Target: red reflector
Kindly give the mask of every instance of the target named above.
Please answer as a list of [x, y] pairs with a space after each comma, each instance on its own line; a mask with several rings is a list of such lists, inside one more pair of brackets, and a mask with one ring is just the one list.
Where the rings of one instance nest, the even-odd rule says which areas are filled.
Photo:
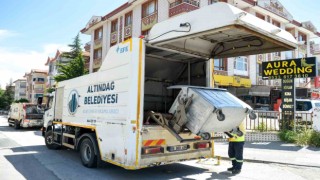
[[143, 147], [142, 150], [142, 154], [152, 154], [163, 153], [164, 151], [162, 147]]
[[200, 143], [195, 143], [194, 146], [195, 149], [199, 149], [210, 148], [210, 142], [198, 142]]

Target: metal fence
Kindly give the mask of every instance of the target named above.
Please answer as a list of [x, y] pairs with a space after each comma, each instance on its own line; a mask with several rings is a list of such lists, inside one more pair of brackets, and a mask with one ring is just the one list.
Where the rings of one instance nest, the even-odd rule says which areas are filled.
[[306, 129], [310, 129], [312, 128], [313, 120], [313, 113], [295, 113], [295, 122], [293, 119], [289, 121], [287, 120], [283, 120], [282, 117], [283, 117], [281, 113], [277, 111], [255, 111], [257, 118], [255, 119], [250, 119], [248, 115], [246, 118], [246, 129], [249, 130], [264, 132], [267, 131], [279, 131], [285, 128], [295, 129], [299, 129], [303, 128]]

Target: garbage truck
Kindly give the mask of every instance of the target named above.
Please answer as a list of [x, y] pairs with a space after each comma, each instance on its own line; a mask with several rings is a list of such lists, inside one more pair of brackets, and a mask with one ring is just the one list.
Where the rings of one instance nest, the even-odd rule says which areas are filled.
[[42, 127], [43, 125], [43, 116], [44, 112], [43, 111], [42, 106], [37, 106], [37, 104], [29, 103], [12, 103], [8, 114], [8, 122], [9, 126], [13, 126], [16, 129], [31, 127]]
[[217, 3], [214, 5], [202, 8], [155, 24], [147, 37], [133, 38], [117, 44], [110, 48], [99, 70], [93, 73], [65, 81], [59, 82], [55, 90], [50, 96], [44, 118], [44, 126], [42, 130], [46, 145], [50, 149], [65, 147], [79, 151], [82, 163], [85, 167], [96, 167], [102, 160], [122, 167], [126, 169], [138, 169], [175, 162], [201, 158], [214, 157], [214, 132], [221, 132], [228, 131], [238, 126], [247, 115], [254, 119], [252, 108], [225, 90], [213, 88], [214, 81], [213, 70], [213, 58], [230, 57], [276, 51], [295, 49], [295, 39], [288, 33], [237, 8], [225, 3]]

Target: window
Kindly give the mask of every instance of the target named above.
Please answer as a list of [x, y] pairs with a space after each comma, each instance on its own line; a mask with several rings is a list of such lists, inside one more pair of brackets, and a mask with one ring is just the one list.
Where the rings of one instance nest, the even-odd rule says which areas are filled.
[[46, 80], [43, 78], [38, 78], [38, 82], [44, 82]]
[[214, 70], [220, 70], [227, 71], [227, 59], [214, 59]]
[[309, 101], [296, 101], [296, 111], [309, 111], [312, 107], [311, 102]]
[[261, 18], [259, 19], [265, 20], [265, 16], [261, 14], [256, 12], [256, 17]]
[[152, 0], [142, 5], [142, 18], [146, 17], [156, 12], [157, 10], [157, 2], [156, 0]]
[[234, 68], [234, 69], [242, 71], [248, 71], [248, 61], [246, 57], [237, 57], [236, 59], [235, 57]]
[[113, 21], [112, 20], [111, 27], [111, 31], [112, 33], [117, 31], [118, 29], [118, 19], [117, 19]]
[[272, 24], [280, 28], [281, 26], [280, 22], [273, 20], [272, 19]]
[[292, 59], [293, 57], [293, 51], [286, 51], [285, 54], [285, 59]]
[[239, 57], [236, 57], [234, 60], [234, 74], [237, 75], [243, 76], [247, 76], [249, 75], [248, 66], [248, 61], [247, 57], [243, 56]]
[[304, 42], [304, 44], [306, 44], [307, 36], [304, 34], [300, 32], [298, 32], [298, 41], [300, 42]]
[[103, 28], [101, 27], [97, 29], [96, 29], [94, 33], [94, 40], [101, 39], [102, 39], [103, 32]]
[[125, 15], [125, 27], [131, 25], [132, 23], [132, 12], [128, 13]]
[[94, 59], [98, 59], [102, 58], [102, 48], [97, 48], [99, 49], [95, 49], [94, 52]]
[[208, 0], [208, 3], [209, 5], [215, 3], [219, 2], [223, 2], [227, 3], [229, 1], [227, 0]]

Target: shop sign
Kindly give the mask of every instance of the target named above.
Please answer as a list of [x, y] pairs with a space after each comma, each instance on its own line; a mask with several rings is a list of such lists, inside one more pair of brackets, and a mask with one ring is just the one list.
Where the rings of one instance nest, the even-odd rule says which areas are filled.
[[302, 78], [315, 77], [317, 73], [317, 69], [316, 58], [314, 57], [309, 57], [307, 58], [302, 58], [287, 60], [283, 60], [266, 62], [262, 62], [262, 76], [263, 78], [274, 79], [285, 79], [298, 78]]

